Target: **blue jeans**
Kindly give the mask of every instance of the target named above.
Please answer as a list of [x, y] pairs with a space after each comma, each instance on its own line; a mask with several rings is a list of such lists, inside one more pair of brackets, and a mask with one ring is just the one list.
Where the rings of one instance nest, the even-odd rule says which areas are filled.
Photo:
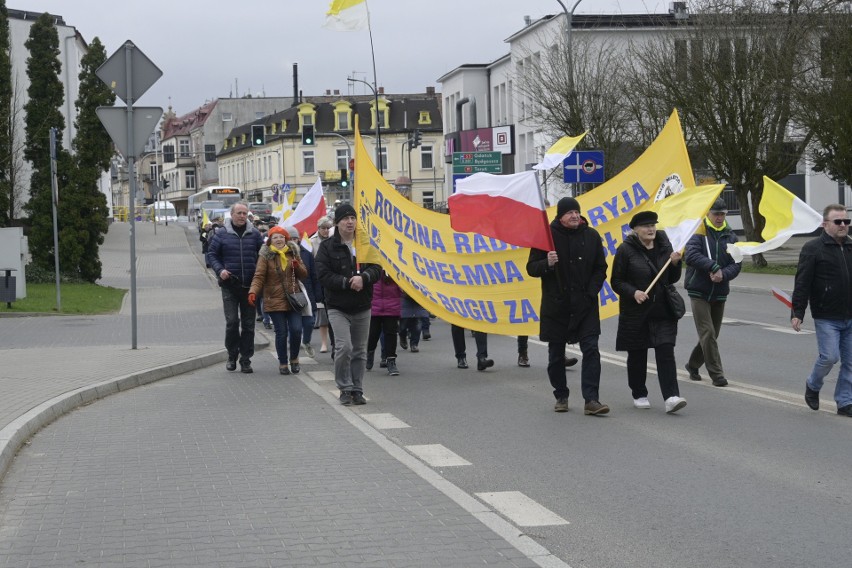
[[309, 316], [302, 316], [302, 342], [305, 344], [310, 344], [315, 323], [316, 319], [315, 312], [316, 314], [316, 309], [314, 306], [313, 311], [313, 315]]
[[808, 387], [819, 392], [823, 385], [825, 377], [830, 371], [839, 360], [841, 364], [834, 395], [838, 408], [852, 404], [852, 319], [839, 320], [821, 319], [815, 319], [814, 323], [816, 332], [819, 355], [807, 380]]
[[[284, 365], [289, 363], [289, 361], [298, 361], [302, 332], [302, 317], [300, 312], [288, 311], [265, 312], [271, 319], [274, 327], [275, 335], [275, 344], [278, 360], [280, 365]], [[288, 336], [289, 338], [290, 357], [287, 356], [287, 348]]]
[[256, 314], [255, 308], [248, 304], [248, 288], [239, 288], [235, 291], [228, 287], [221, 287], [223, 301], [224, 313], [226, 321], [225, 344], [229, 360], [235, 361], [239, 357], [240, 362], [249, 362], [254, 353], [255, 320]]

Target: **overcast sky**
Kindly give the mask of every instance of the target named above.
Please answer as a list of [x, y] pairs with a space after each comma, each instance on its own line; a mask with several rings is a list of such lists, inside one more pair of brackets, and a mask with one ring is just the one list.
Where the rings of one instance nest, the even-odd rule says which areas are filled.
[[[129, 39], [163, 71], [163, 76], [137, 103], [142, 106], [171, 106], [179, 116], [215, 98], [241, 95], [291, 96], [293, 92], [292, 65], [298, 62], [300, 90], [306, 95], [319, 95], [330, 89], [348, 93], [347, 75], [373, 82], [369, 34], [365, 32], [333, 32], [322, 27], [330, 0], [150, 0], [146, 2], [110, 0], [5, 0], [8, 8], [61, 15], [67, 25], [75, 27], [87, 42], [99, 36], [109, 57]], [[563, 12], [558, 0], [369, 0], [378, 84], [388, 93], [418, 93], [435, 84], [437, 78], [464, 63], [488, 63], [509, 52], [505, 39], [522, 28], [525, 14], [534, 18]], [[583, 0], [576, 10], [576, 14], [609, 13], [666, 13], [670, 1], [650, 0]], [[362, 84], [354, 92], [359, 95], [368, 91]], [[569, 10], [575, 1], [563, 0]]]

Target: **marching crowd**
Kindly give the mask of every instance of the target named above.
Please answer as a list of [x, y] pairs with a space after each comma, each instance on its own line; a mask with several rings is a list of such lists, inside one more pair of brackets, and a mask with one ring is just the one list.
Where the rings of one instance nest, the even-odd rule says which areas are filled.
[[[202, 228], [201, 239], [207, 265], [216, 274], [222, 295], [226, 326], [227, 370], [251, 373], [256, 320], [274, 329], [280, 375], [300, 373], [299, 351], [313, 358], [312, 330], [321, 331], [321, 353], [331, 351], [341, 405], [364, 405], [364, 375], [374, 367], [377, 349], [381, 366], [392, 376], [399, 375], [397, 348], [418, 352], [421, 340], [430, 340], [430, 314], [398, 286], [380, 265], [358, 261], [355, 250], [356, 211], [348, 202], [337, 207], [332, 217], [320, 218], [310, 251], [300, 244], [299, 231], [291, 227], [253, 225], [245, 203], [233, 204], [229, 217]], [[674, 351], [679, 323], [686, 307], [674, 284], [680, 280], [686, 263], [684, 283], [699, 339], [685, 364], [690, 379], [700, 381], [703, 366], [715, 387], [727, 386], [717, 341], [732, 280], [740, 273], [741, 266], [726, 250], [737, 238], [726, 221], [727, 207], [720, 198], [710, 208], [701, 231], [690, 238], [683, 252], [674, 250], [665, 232], [657, 229], [658, 216], [654, 211], [639, 211], [630, 219], [629, 230], [613, 259], [610, 284], [620, 298], [615, 350], [627, 352], [627, 381], [636, 409], [652, 408], [646, 383], [648, 352], [653, 349], [665, 413], [676, 413], [688, 404], [679, 392]], [[599, 399], [601, 368], [599, 294], [606, 279], [607, 265], [600, 235], [583, 218], [578, 200], [566, 196], [558, 201], [556, 215], [550, 225], [555, 250], [530, 250], [526, 273], [541, 280], [540, 339], [548, 344], [547, 376], [553, 389], [555, 412], [567, 412], [569, 395], [566, 369], [579, 361], [565, 356], [567, 344], [578, 344], [582, 355], [580, 382], [585, 415], [604, 415], [611, 409]], [[823, 210], [823, 232], [803, 247], [795, 279], [790, 326], [799, 332], [809, 304], [816, 330], [818, 357], [805, 384], [805, 402], [816, 411], [825, 377], [839, 361], [840, 371], [834, 394], [838, 414], [852, 417], [852, 245], [847, 208], [833, 203]], [[473, 332], [478, 370], [483, 372], [495, 364], [488, 356], [486, 333]], [[458, 368], [468, 369], [464, 328], [452, 325], [452, 339]], [[518, 366], [529, 367], [526, 336], [518, 336]]]

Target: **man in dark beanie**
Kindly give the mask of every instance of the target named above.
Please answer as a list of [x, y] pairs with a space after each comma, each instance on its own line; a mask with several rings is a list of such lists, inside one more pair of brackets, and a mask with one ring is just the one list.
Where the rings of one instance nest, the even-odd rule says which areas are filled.
[[601, 367], [598, 343], [600, 334], [599, 293], [606, 278], [607, 267], [601, 237], [581, 215], [579, 202], [571, 197], [564, 197], [557, 203], [557, 214], [550, 226], [555, 247], [553, 251], [531, 249], [527, 266], [529, 276], [541, 278], [542, 296], [540, 311], [540, 339], [548, 342], [548, 376], [556, 397], [555, 412], [567, 412], [569, 394], [565, 366], [565, 348], [568, 343], [579, 343], [583, 355], [581, 371], [581, 389], [585, 401], [584, 412], [588, 416], [609, 413], [608, 406], [599, 402], [599, 388]]
[[355, 249], [356, 211], [352, 205], [345, 203], [337, 207], [334, 214], [335, 234], [321, 242], [315, 261], [319, 280], [323, 287], [330, 326], [334, 331], [335, 380], [340, 391], [340, 403], [346, 405], [367, 403], [363, 395], [363, 378], [366, 372], [367, 346], [371, 314], [373, 284], [381, 277], [381, 267], [375, 264], [357, 262]]
[[717, 341], [721, 328], [727, 296], [730, 290], [729, 282], [739, 275], [742, 263], [736, 263], [727, 250], [728, 245], [737, 242], [737, 237], [726, 222], [727, 205], [720, 197], [711, 207], [704, 221], [705, 235], [692, 235], [685, 248], [684, 259], [687, 265], [685, 284], [690, 299], [694, 322], [698, 337], [698, 342], [685, 366], [691, 380], [702, 380], [698, 369], [704, 364], [714, 385], [720, 387], [728, 385], [725, 379]]

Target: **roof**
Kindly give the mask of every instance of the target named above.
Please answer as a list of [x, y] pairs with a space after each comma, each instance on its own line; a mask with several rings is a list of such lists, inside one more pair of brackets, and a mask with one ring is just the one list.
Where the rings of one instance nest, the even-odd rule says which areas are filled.
[[[440, 93], [433, 94], [410, 94], [396, 95], [380, 94], [379, 97], [387, 101], [390, 109], [389, 120], [389, 128], [381, 130], [390, 134], [409, 132], [416, 129], [426, 132], [443, 132], [441, 113]], [[342, 101], [349, 102], [358, 116], [362, 132], [367, 132], [372, 121], [371, 106], [376, 98], [372, 95], [363, 95], [341, 96], [329, 96], [307, 97], [301, 102], [315, 105], [315, 136], [320, 139], [324, 134], [332, 132], [336, 135], [353, 135], [355, 130], [335, 131], [334, 104]], [[236, 138], [237, 144], [221, 151], [219, 157], [251, 146], [250, 133], [252, 124], [265, 124], [267, 133], [266, 138], [268, 144], [272, 140], [301, 137], [298, 115], [299, 111], [298, 105], [285, 110], [233, 128], [227, 135], [227, 139]], [[432, 118], [430, 126], [417, 124], [420, 111], [428, 111]], [[271, 134], [271, 124], [280, 125], [283, 120], [287, 122], [286, 130]], [[246, 141], [242, 143], [242, 137], [245, 133]]]
[[209, 117], [212, 111], [218, 102], [217, 98], [180, 117], [173, 117], [165, 119], [162, 126], [162, 139], [165, 140], [176, 136], [187, 135], [195, 128], [204, 124]]

